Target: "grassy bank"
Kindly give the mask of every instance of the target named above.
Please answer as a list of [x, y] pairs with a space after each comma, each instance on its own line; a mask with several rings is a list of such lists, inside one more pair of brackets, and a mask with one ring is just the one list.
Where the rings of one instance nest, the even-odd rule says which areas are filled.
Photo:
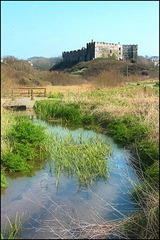
[[2, 114], [1, 112], [2, 117], [1, 122], [2, 127], [1, 138], [1, 187], [6, 187], [7, 183], [5, 179], [5, 174], [8, 172], [28, 172], [33, 169], [34, 169], [35, 165], [35, 161], [41, 161], [46, 158], [48, 154], [45, 146], [47, 145], [48, 137], [45, 132], [43, 127], [39, 126], [35, 126], [27, 117], [17, 116], [11, 112], [8, 112], [2, 108]]

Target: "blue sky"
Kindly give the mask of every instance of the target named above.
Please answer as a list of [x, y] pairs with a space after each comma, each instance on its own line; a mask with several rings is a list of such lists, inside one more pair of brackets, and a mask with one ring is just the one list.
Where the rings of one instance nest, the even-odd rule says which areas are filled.
[[90, 42], [91, 40], [111, 43], [132, 44], [138, 44], [138, 55], [159, 56], [159, 1], [7, 1], [1, 1], [1, 57], [11, 55], [21, 59], [26, 59], [33, 56], [54, 57], [61, 56], [62, 52], [79, 49], [86, 46], [86, 43]]

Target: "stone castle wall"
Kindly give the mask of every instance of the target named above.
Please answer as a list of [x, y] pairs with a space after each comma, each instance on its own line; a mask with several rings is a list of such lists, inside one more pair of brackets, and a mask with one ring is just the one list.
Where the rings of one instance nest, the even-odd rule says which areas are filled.
[[125, 60], [130, 59], [134, 58], [132, 59], [137, 59], [138, 45], [123, 45], [123, 59]]
[[91, 41], [93, 42], [87, 43], [87, 48], [82, 47], [84, 48], [77, 50], [73, 51], [65, 52], [62, 53], [64, 63], [65, 62], [76, 62], [89, 61], [95, 58], [106, 58], [114, 55], [118, 60], [123, 59], [125, 60], [130, 59], [132, 58], [137, 59], [137, 52], [138, 46], [136, 45], [126, 45], [110, 43], [100, 42], [95, 42]]

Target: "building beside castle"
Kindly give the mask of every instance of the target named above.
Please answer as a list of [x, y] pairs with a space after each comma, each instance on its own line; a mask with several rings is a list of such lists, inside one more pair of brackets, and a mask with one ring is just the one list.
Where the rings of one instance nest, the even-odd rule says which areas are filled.
[[63, 52], [62, 54], [64, 63], [65, 62], [76, 62], [89, 61], [96, 58], [107, 58], [111, 56], [113, 56], [117, 59], [120, 60], [137, 59], [138, 45], [123, 45], [119, 43], [118, 44], [101, 42], [93, 42], [93, 39], [92, 42], [88, 43], [86, 48], [83, 47], [82, 49], [66, 52]]

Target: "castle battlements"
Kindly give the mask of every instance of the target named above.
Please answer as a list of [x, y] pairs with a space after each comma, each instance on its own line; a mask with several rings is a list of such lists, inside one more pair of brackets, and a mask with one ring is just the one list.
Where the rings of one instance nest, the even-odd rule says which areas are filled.
[[93, 41], [86, 44], [86, 48], [84, 47], [81, 48], [81, 49], [64, 52], [62, 54], [64, 63], [65, 62], [74, 62], [89, 61], [95, 58], [107, 58], [111, 56], [113, 56], [117, 59], [120, 60], [125, 59], [123, 60], [132, 59], [137, 59], [138, 45], [130, 45], [132, 44], [127, 45], [123, 45], [119, 43], [117, 44], [114, 43], [98, 42], [91, 40]]

